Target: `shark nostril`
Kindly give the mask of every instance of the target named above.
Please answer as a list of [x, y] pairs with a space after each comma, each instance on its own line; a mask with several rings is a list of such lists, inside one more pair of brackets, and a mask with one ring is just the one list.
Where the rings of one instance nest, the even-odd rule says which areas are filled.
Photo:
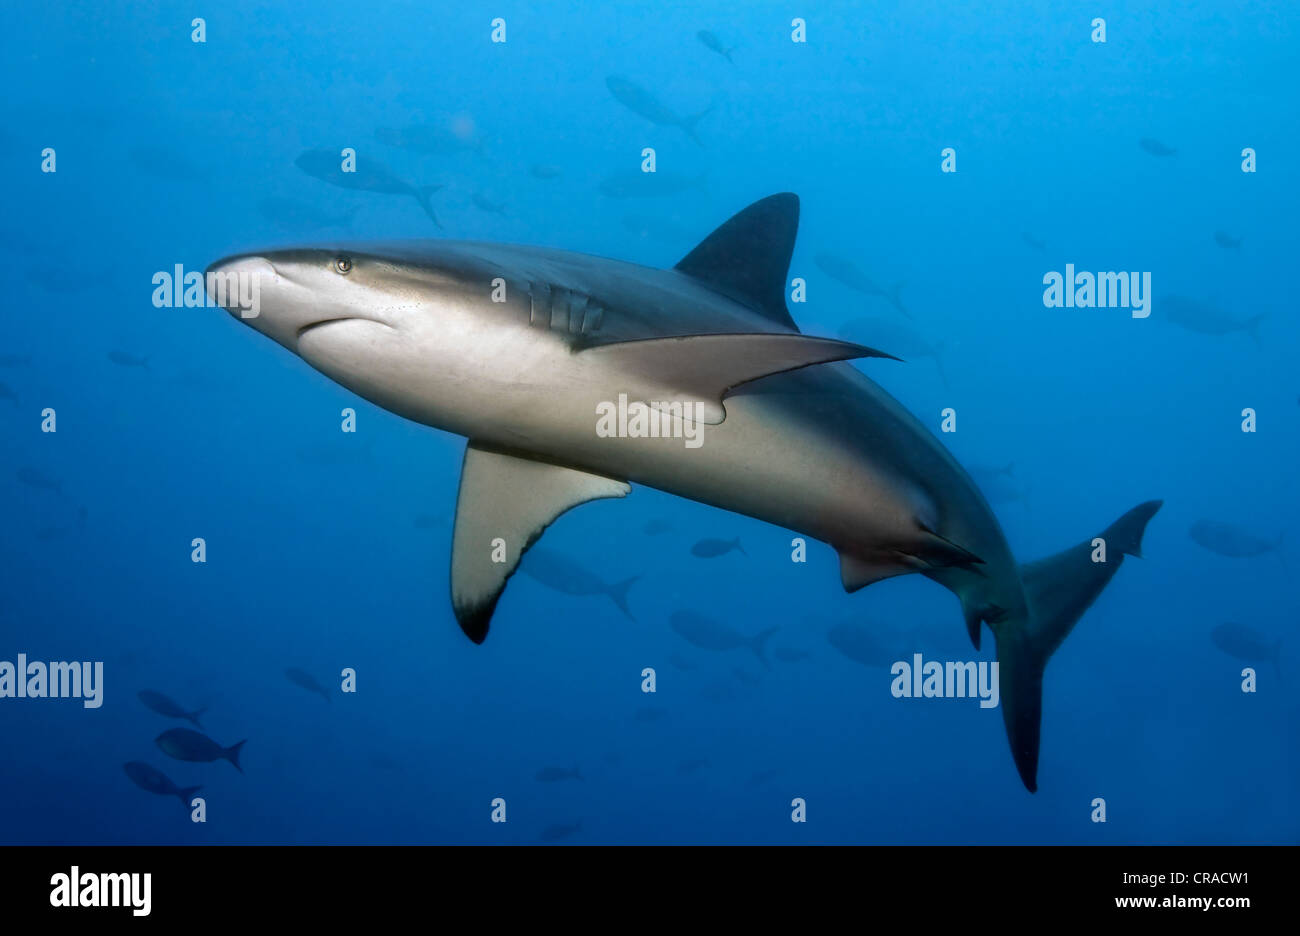
[[205, 283], [211, 283], [216, 279], [234, 276], [279, 276], [278, 270], [267, 258], [257, 255], [238, 255], [219, 260], [209, 266], [205, 272]]
[[261, 255], [249, 254], [229, 257], [215, 262], [205, 270], [203, 285], [211, 305], [222, 308], [241, 319], [255, 318], [259, 315], [260, 297], [264, 287], [278, 277], [278, 272], [272, 263]]

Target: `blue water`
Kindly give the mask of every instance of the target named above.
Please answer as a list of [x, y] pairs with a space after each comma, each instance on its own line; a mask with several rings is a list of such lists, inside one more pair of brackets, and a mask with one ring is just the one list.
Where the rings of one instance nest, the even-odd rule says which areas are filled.
[[[530, 843], [550, 827], [579, 825], [564, 843], [1027, 842], [1069, 843], [1294, 842], [1300, 837], [1300, 652], [1295, 641], [1297, 402], [1294, 269], [1300, 8], [1290, 2], [1131, 2], [1116, 10], [917, 2], [809, 5], [806, 44], [791, 42], [789, 4], [645, 6], [333, 3], [289, 10], [254, 4], [33, 4], [6, 11], [2, 114], [6, 291], [0, 353], [27, 359], [0, 366], [4, 535], [0, 540], [0, 658], [104, 661], [104, 703], [0, 698], [0, 841], [15, 843]], [[808, 281], [808, 302], [790, 306], [804, 333], [834, 335], [847, 320], [895, 312], [820, 272], [812, 257], [828, 250], [901, 291], [915, 329], [940, 342], [947, 387], [931, 362], [859, 364], [937, 433], [942, 408], [956, 408], [959, 430], [942, 438], [965, 464], [1013, 467], [1027, 495], [995, 507], [1016, 555], [1035, 559], [1092, 536], [1137, 502], [1163, 497], [1140, 559], [1129, 560], [1047, 668], [1038, 793], [1019, 784], [998, 713], [968, 700], [895, 700], [887, 671], [848, 660], [824, 636], [842, 620], [916, 631], [915, 648], [939, 659], [974, 659], [954, 597], [915, 575], [844, 594], [834, 551], [813, 542], [804, 565], [790, 562], [791, 532], [645, 488], [565, 514], [543, 538], [609, 583], [635, 575], [629, 620], [606, 598], [568, 596], [521, 574], [510, 582], [482, 647], [463, 637], [449, 604], [450, 519], [465, 441], [379, 410], [215, 308], [154, 308], [152, 275], [268, 244], [439, 236], [540, 244], [669, 267], [736, 210], [781, 190], [799, 193], [803, 215], [790, 275]], [[1153, 273], [1153, 313], [1043, 307], [1042, 276], [1066, 265]], [[410, 197], [346, 191], [303, 174], [293, 160], [313, 146], [352, 147], [414, 184], [438, 184], [439, 232]], [[176, 762], [153, 743], [173, 722], [139, 703], [142, 688], [206, 709], [203, 728], [223, 746], [247, 738], [240, 764]], [[668, 627], [681, 608], [712, 616], [747, 634], [779, 625], [771, 645], [808, 653], [797, 663], [694, 648]], [[1210, 629], [1231, 620], [1284, 640], [1279, 676], [1261, 664], [1259, 692], [1240, 692], [1242, 666], [1210, 643]], [[1241, 318], [1266, 312], [1259, 336], [1195, 334], [1161, 319], [1163, 296], [1209, 300]], [[600, 194], [601, 179], [638, 168], [643, 146], [656, 148], [659, 170], [704, 180], [681, 194], [625, 201]], [[1200, 517], [1229, 519], [1284, 546], [1256, 559], [1231, 559], [1196, 546], [1186, 531]], [[604, 86], [607, 74], [626, 75], [682, 116], [707, 109], [695, 141], [624, 108]], [[454, 126], [483, 145], [421, 155], [376, 142], [375, 127]], [[138, 759], [206, 797], [207, 822], [131, 784], [121, 765]], [[347, 227], [272, 222], [257, 206], [268, 195], [356, 216]], [[689, 546], [702, 537], [740, 538], [747, 554], [697, 559]], [[304, 668], [332, 686], [330, 703], [289, 682], [285, 668]], [[703, 28], [735, 47], [733, 65], [695, 37]], [[577, 766], [584, 779], [540, 783], [539, 769]], [[1106, 44], [1090, 42], [1090, 18], [1109, 14]], [[59, 483], [57, 492], [19, 479], [28, 468]], [[195, 13], [208, 16], [205, 44], [189, 38]], [[357, 434], [339, 433], [343, 408], [356, 408]], [[1240, 172], [1242, 148], [1256, 148], [1258, 172]], [[492, 16], [505, 17], [507, 42], [490, 42]], [[1240, 432], [1242, 408], [1257, 410], [1258, 432]], [[356, 693], [337, 691], [344, 667], [357, 671]], [[642, 668], [657, 670], [657, 693], [641, 693]], [[1164, 158], [1141, 149], [1143, 137], [1177, 150]], [[508, 822], [490, 822], [493, 798], [505, 798]], [[944, 147], [956, 150], [957, 172], [939, 171]], [[40, 172], [43, 148], [55, 148], [57, 172]], [[207, 562], [191, 562], [193, 538], [207, 541]], [[40, 431], [44, 408], [57, 412], [57, 433]], [[1216, 229], [1243, 239], [1240, 249], [1216, 244]], [[791, 822], [793, 799], [806, 801], [807, 823]], [[535, 178], [532, 164], [558, 166], [559, 178]], [[673, 528], [650, 536], [643, 525], [660, 516]]]

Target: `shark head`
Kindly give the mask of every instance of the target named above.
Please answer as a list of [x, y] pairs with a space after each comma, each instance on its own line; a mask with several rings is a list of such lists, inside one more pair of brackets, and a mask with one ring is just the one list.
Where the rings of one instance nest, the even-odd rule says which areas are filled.
[[390, 262], [340, 249], [308, 247], [239, 254], [219, 260], [206, 270], [205, 282], [212, 300], [249, 326], [305, 358], [315, 351], [358, 347], [366, 342], [361, 337], [364, 333], [372, 344], [384, 329], [396, 333], [402, 326], [400, 279]]
[[298, 247], [237, 254], [218, 261], [206, 270], [205, 283], [211, 299], [239, 321], [283, 346], [337, 382], [383, 407], [425, 422], [444, 414], [430, 413], [430, 403], [452, 395], [468, 359], [465, 350], [482, 333], [485, 315], [492, 307], [484, 276], [426, 248], [418, 254], [371, 245], [354, 248], [339, 246]]

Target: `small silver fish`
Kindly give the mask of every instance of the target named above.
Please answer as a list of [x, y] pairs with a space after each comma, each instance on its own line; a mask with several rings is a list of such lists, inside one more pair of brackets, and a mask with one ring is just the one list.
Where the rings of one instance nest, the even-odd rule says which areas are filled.
[[198, 786], [180, 788], [165, 775], [144, 762], [133, 761], [123, 764], [125, 774], [140, 788], [157, 795], [176, 796], [188, 807], [193, 797], [202, 788]]
[[1273, 639], [1248, 626], [1230, 622], [1218, 625], [1210, 632], [1211, 640], [1219, 650], [1236, 659], [1253, 663], [1270, 662], [1280, 674], [1280, 657], [1282, 638]]
[[1149, 154], [1162, 157], [1175, 155], [1176, 151], [1157, 140], [1150, 138], [1141, 138], [1138, 145]]
[[697, 32], [697, 37], [703, 45], [726, 58], [729, 63], [734, 64], [730, 54], [736, 49], [726, 49], [718, 36], [712, 32], [707, 30], [701, 30]]
[[148, 359], [143, 357], [136, 356], [126, 352], [114, 350], [107, 353], [107, 357], [111, 362], [123, 367], [148, 368]]
[[199, 721], [199, 716], [203, 714], [205, 708], [201, 707], [192, 711], [187, 711], [178, 703], [162, 693], [151, 690], [142, 690], [136, 694], [141, 702], [152, 711], [167, 717], [187, 720], [197, 728], [203, 728]]
[[327, 702], [331, 702], [328, 690], [317, 681], [310, 673], [298, 668], [288, 668], [284, 672], [288, 680], [298, 686], [308, 691], [322, 696]]
[[732, 540], [725, 540], [714, 538], [708, 538], [702, 539], [693, 544], [690, 551], [692, 555], [702, 558], [715, 558], [733, 551], [738, 551], [743, 555], [747, 555], [741, 545], [739, 537]]
[[62, 494], [61, 482], [51, 478], [31, 467], [22, 467], [16, 472], [16, 476], [19, 481], [31, 487]]
[[563, 553], [536, 545], [525, 556], [520, 566], [522, 572], [545, 586], [569, 595], [578, 596], [605, 595], [630, 619], [635, 620], [627, 603], [627, 596], [630, 586], [639, 579], [639, 574], [612, 584], [606, 583], [592, 572]]
[[472, 202], [476, 208], [487, 213], [498, 214], [504, 216], [506, 215], [505, 204], [494, 201], [487, 196], [480, 192], [475, 192], [471, 197]]
[[205, 735], [193, 730], [184, 728], [174, 728], [159, 735], [155, 740], [158, 747], [169, 756], [178, 760], [194, 762], [210, 762], [222, 759], [229, 761], [239, 772], [243, 773], [239, 763], [239, 754], [246, 741], [241, 741], [228, 748], [224, 748]]
[[770, 666], [765, 655], [766, 641], [779, 629], [775, 626], [762, 630], [754, 636], [747, 636], [722, 623], [692, 611], [680, 610], [673, 613], [670, 618], [670, 628], [697, 648], [715, 651], [723, 651], [740, 648], [749, 648], [765, 666]]
[[911, 318], [911, 314], [902, 303], [900, 294], [904, 284], [900, 282], [887, 289], [878, 285], [851, 261], [832, 253], [823, 251], [814, 256], [814, 264], [826, 274], [851, 289], [864, 295], [883, 298], [906, 317]]
[[899, 658], [899, 654], [869, 625], [857, 622], [842, 621], [835, 624], [827, 633], [827, 641], [838, 651], [849, 659], [866, 666], [889, 668]]
[[643, 532], [648, 535], [655, 536], [670, 532], [673, 528], [672, 524], [668, 521], [661, 518], [654, 518], [643, 524]]
[[1248, 558], [1258, 556], [1277, 549], [1283, 538], [1280, 533], [1276, 540], [1266, 540], [1232, 524], [1215, 520], [1201, 519], [1192, 524], [1189, 530], [1189, 537], [1199, 545], [1208, 550], [1224, 556], [1235, 558]]
[[680, 117], [665, 106], [652, 94], [644, 88], [622, 77], [611, 75], [606, 78], [606, 86], [617, 101], [640, 116], [658, 125], [679, 127], [698, 144], [703, 145], [696, 132], [696, 123], [713, 110], [712, 106], [690, 117]]
[[570, 824], [557, 824], [546, 827], [540, 834], [540, 840], [544, 842], [557, 842], [571, 837], [581, 830], [581, 821]]

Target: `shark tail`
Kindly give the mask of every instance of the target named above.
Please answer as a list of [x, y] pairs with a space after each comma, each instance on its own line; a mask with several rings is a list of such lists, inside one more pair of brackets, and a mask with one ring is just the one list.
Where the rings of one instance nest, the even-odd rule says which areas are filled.
[[751, 648], [766, 668], [770, 669], [771, 665], [766, 655], [766, 644], [768, 640], [779, 628], [775, 626], [765, 629], [761, 631], [753, 637], [750, 643]]
[[635, 622], [635, 617], [631, 612], [627, 600], [628, 592], [632, 584], [639, 579], [641, 575], [636, 575], [622, 581], [609, 586], [606, 592], [610, 598], [629, 619]]
[[199, 717], [205, 713], [206, 709], [207, 708], [201, 707], [186, 715], [185, 718], [197, 728], [202, 730], [203, 726], [200, 724]]
[[714, 106], [711, 104], [708, 108], [692, 116], [682, 120], [681, 127], [690, 137], [694, 141], [701, 146], [705, 145], [696, 133], [696, 127], [699, 121], [714, 110]]
[[421, 186], [414, 190], [414, 194], [421, 207], [438, 228], [442, 229], [441, 223], [437, 217], [432, 205], [431, 200], [432, 195], [444, 187], [441, 185], [432, 185], [428, 186]]
[[1116, 573], [1125, 556], [1141, 557], [1141, 545], [1146, 526], [1161, 506], [1163, 501], [1148, 501], [1128, 511], [1099, 535], [1106, 543], [1106, 561], [1093, 562], [1094, 551], [1091, 538], [1053, 556], [1020, 567], [1028, 608], [1028, 620], [1020, 626], [1004, 621], [995, 624], [1001, 705], [1008, 739], [1019, 775], [1028, 791], [1035, 792], [1040, 740], [1043, 674], [1049, 659]]
[[1248, 319], [1244, 324], [1244, 328], [1250, 336], [1258, 348], [1263, 349], [1263, 343], [1259, 332], [1259, 328], [1267, 313], [1261, 313]]
[[245, 739], [224, 750], [222, 756], [230, 762], [242, 775], [243, 771], [239, 763], [239, 757], [241, 750], [247, 739]]
[[743, 555], [748, 556], [748, 555], [741, 544], [741, 540], [738, 536], [733, 542], [734, 548]]
[[188, 808], [193, 798], [201, 788], [201, 784], [192, 787], [182, 788], [177, 791], [177, 795], [184, 805]]
[[932, 358], [945, 389], [951, 389], [951, 384], [941, 359], [936, 353]]
[[911, 319], [912, 315], [903, 304], [901, 298], [901, 291], [906, 283], [900, 281], [890, 288], [887, 295], [888, 301], [903, 315], [907, 318]]

